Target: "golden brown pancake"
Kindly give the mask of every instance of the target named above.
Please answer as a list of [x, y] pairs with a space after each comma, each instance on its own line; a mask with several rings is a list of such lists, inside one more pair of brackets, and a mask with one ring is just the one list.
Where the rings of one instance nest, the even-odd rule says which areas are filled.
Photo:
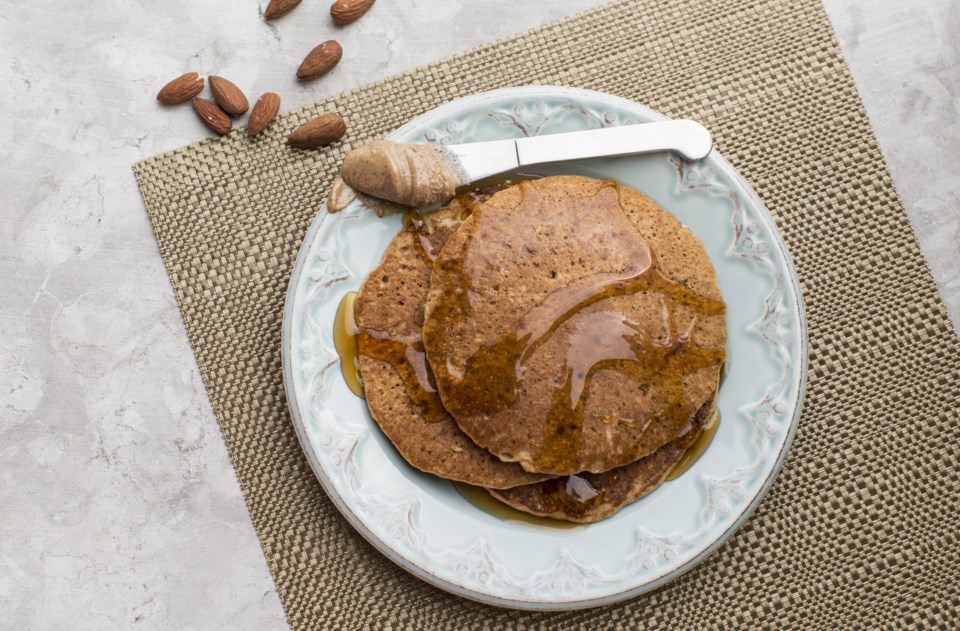
[[479, 205], [447, 241], [434, 262], [424, 317], [423, 341], [443, 405], [472, 440], [507, 462], [518, 462], [528, 471], [560, 475], [608, 471], [650, 455], [685, 432], [690, 420], [715, 391], [726, 343], [725, 310], [711, 262], [700, 240], [670, 214], [635, 189], [578, 176], [557, 176], [520, 184], [501, 191]]
[[713, 397], [696, 414], [687, 432], [636, 462], [601, 473], [584, 473], [577, 475], [559, 477], [533, 484], [502, 490], [488, 490], [492, 496], [516, 509], [539, 516], [582, 523], [592, 523], [609, 517], [625, 506], [648, 494], [660, 485], [687, 450], [698, 438], [706, 421], [715, 410]]
[[356, 317], [359, 330], [360, 369], [368, 406], [373, 417], [406, 460], [418, 469], [447, 478], [475, 485], [501, 489], [543, 480], [546, 476], [527, 472], [519, 465], [502, 461], [474, 443], [462, 432], [440, 405], [425, 358], [420, 340], [420, 330], [432, 256], [459, 225], [464, 206], [456, 199], [450, 206], [426, 215], [422, 220], [422, 226], [409, 225], [390, 243], [381, 264], [365, 279], [356, 302]]

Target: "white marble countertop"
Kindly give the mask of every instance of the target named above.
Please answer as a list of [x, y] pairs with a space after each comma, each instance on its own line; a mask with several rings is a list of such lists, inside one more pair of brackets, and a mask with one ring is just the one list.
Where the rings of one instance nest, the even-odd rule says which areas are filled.
[[[267, 25], [258, 16], [267, 0], [239, 3], [226, 0], [106, 3], [88, 0], [0, 3], [0, 159], [0, 426], [0, 627], [15, 629], [125, 629], [134, 627], [173, 629], [273, 629], [287, 624], [203, 387], [130, 166], [138, 160], [208, 136], [189, 106], [169, 110], [156, 105], [154, 96], [165, 81], [189, 69], [228, 76], [253, 97], [269, 89], [280, 93], [286, 110], [598, 4], [598, 0], [381, 1], [365, 19], [334, 34], [326, 13], [330, 1], [308, 0], [289, 17]], [[897, 186], [955, 323], [960, 321], [960, 163], [960, 6], [956, 1], [828, 0], [827, 5]], [[291, 71], [310, 47], [333, 36], [342, 41], [346, 57], [331, 75], [302, 87]]]

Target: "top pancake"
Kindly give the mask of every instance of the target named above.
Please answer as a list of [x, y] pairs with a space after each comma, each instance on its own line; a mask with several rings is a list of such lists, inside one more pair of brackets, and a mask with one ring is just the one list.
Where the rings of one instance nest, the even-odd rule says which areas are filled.
[[418, 469], [447, 478], [481, 486], [500, 489], [537, 482], [547, 476], [527, 473], [518, 464], [503, 462], [475, 444], [460, 430], [439, 403], [422, 350], [420, 331], [432, 256], [459, 226], [464, 207], [458, 199], [448, 207], [425, 215], [421, 224], [409, 226], [398, 234], [388, 248], [380, 265], [365, 279], [355, 305], [359, 337], [360, 367], [367, 403], [371, 414], [407, 461]]
[[423, 341], [443, 404], [473, 441], [505, 460], [518, 462], [529, 471], [563, 475], [586, 471], [601, 472], [639, 460], [686, 432], [691, 419], [715, 391], [726, 343], [725, 310], [710, 260], [700, 240], [674, 217], [635, 189], [578, 176], [560, 176], [522, 183], [500, 192], [481, 204], [446, 243], [434, 262], [423, 325]]

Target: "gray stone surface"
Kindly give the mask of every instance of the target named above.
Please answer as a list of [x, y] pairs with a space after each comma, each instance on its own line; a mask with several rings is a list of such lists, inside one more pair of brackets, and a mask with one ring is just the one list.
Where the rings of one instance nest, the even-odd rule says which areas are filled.
[[[294, 14], [268, 25], [258, 15], [267, 1], [239, 3], [226, 0], [107, 3], [51, 0], [41, 3], [0, 3], [0, 210], [0, 627], [15, 629], [284, 629], [285, 619], [203, 387], [130, 167], [132, 162], [207, 136], [189, 106], [162, 109], [153, 98], [164, 81], [190, 69], [229, 76], [253, 99], [264, 90], [278, 91], [289, 109], [597, 4], [596, 0], [383, 1], [363, 20], [341, 31], [329, 25], [326, 2], [307, 0]], [[955, 321], [960, 313], [960, 165], [958, 43], [960, 10], [953, 0], [902, 3], [889, 0], [829, 0], [827, 4], [899, 189]], [[293, 79], [293, 70], [311, 46], [335, 36], [347, 50], [342, 64], [326, 78], [303, 86]]]
[[923, 251], [956, 327], [960, 321], [960, 3], [956, 0], [925, 0], [918, 2], [899, 2], [888, 0], [826, 0], [825, 5], [839, 38], [902, 201], [918, 236]]

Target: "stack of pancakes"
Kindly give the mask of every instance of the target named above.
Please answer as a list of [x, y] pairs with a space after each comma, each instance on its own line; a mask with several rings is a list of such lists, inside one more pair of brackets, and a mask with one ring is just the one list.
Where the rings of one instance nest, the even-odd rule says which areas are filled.
[[459, 196], [443, 209], [412, 217], [389, 246], [380, 265], [365, 280], [356, 303], [360, 371], [370, 412], [406, 460], [414, 467], [445, 478], [486, 488], [494, 497], [524, 512], [577, 522], [593, 522], [608, 516], [657, 487], [698, 437], [714, 411], [726, 340], [725, 309], [712, 265], [699, 238], [640, 192], [612, 182], [573, 176], [557, 176]]

